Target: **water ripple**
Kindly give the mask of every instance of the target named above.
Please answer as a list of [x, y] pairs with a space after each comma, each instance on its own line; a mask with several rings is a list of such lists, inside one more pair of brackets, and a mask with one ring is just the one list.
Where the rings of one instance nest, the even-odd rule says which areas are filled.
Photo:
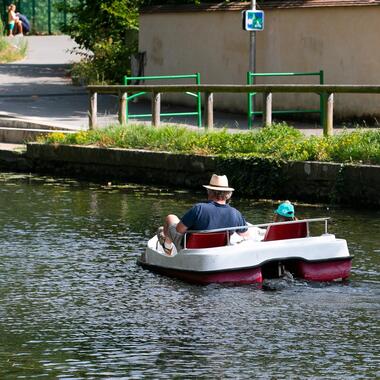
[[[378, 238], [379, 212], [333, 209], [325, 212], [336, 220], [332, 227], [337, 236], [348, 238], [351, 253], [355, 254], [352, 279], [348, 284], [314, 284], [298, 281], [273, 292], [265, 292], [253, 286], [229, 286], [223, 285], [195, 286], [154, 274], [137, 266], [136, 259], [165, 214], [172, 212], [180, 214], [201, 195], [152, 189], [133, 185], [108, 189], [99, 185], [40, 177], [3, 175], [1, 181], [0, 234], [2, 242], [0, 264], [0, 378], [114, 379], [169, 378], [204, 379], [334, 379], [366, 379], [379, 377], [379, 333], [378, 324], [380, 293], [379, 252]], [[271, 219], [274, 204], [235, 199], [235, 203], [253, 223]], [[321, 216], [320, 209], [299, 205], [296, 212], [307, 217]]]

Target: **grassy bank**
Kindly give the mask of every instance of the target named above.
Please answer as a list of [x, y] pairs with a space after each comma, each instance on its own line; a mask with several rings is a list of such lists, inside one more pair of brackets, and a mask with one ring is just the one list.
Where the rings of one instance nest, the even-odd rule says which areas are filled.
[[99, 130], [78, 132], [74, 134], [53, 133], [46, 137], [40, 139], [40, 142], [51, 143], [72, 144], [141, 149], [210, 155], [258, 157], [269, 158], [279, 160], [303, 160], [362, 163], [367, 164], [380, 164], [380, 130], [366, 130], [358, 129], [353, 132], [344, 132], [338, 135], [330, 137], [305, 137], [300, 131], [283, 124], [279, 124], [256, 131], [229, 133], [225, 130], [220, 130], [209, 132], [204, 130], [196, 131], [176, 126], [166, 126], [158, 128], [140, 125], [130, 125], [126, 127], [114, 126]]
[[27, 44], [25, 40], [21, 37], [4, 37], [0, 34], [0, 63], [6, 63], [18, 61], [24, 58], [26, 54], [27, 48]]

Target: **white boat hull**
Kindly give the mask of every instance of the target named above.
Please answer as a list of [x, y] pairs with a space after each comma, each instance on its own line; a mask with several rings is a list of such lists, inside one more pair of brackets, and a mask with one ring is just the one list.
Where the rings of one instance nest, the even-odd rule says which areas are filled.
[[262, 282], [269, 267], [281, 265], [292, 272], [298, 277], [314, 281], [330, 281], [348, 278], [351, 267], [351, 257], [348, 250], [347, 243], [344, 239], [336, 239], [334, 235], [325, 234], [321, 236], [285, 240], [267, 241], [259, 241], [247, 240], [235, 245], [203, 249], [183, 249], [170, 255], [165, 254], [156, 237], [150, 238], [145, 252], [138, 261], [143, 267], [172, 276], [178, 277], [187, 281], [199, 283], [222, 282], [247, 283], [258, 283]]

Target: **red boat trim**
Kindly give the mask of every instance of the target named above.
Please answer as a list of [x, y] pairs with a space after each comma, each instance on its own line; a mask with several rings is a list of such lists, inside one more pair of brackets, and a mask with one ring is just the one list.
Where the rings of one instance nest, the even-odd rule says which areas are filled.
[[295, 263], [295, 273], [296, 277], [311, 281], [332, 281], [340, 279], [343, 280], [347, 279], [350, 275], [351, 267], [351, 260], [334, 260], [332, 266], [330, 261], [316, 261], [318, 262], [302, 261], [300, 260]]
[[[347, 279], [350, 275], [352, 256], [335, 258], [311, 261], [296, 257], [283, 260], [268, 260], [258, 265], [250, 267], [235, 268], [228, 270], [206, 271], [199, 271], [162, 267], [146, 263], [138, 259], [137, 264], [153, 272], [162, 274], [184, 280], [188, 282], [200, 284], [219, 283], [233, 283], [246, 284], [261, 283], [263, 280], [262, 271], [262, 267], [269, 263], [278, 261], [283, 263], [293, 261], [293, 267], [297, 278], [313, 281], [333, 281], [339, 279]], [[335, 266], [329, 266], [329, 263], [335, 263]]]
[[249, 284], [261, 284], [263, 280], [260, 267], [238, 269], [219, 271], [206, 271], [208, 272], [195, 271], [167, 268], [144, 263], [138, 260], [137, 263], [145, 269], [149, 269], [153, 272], [180, 279], [192, 283], [199, 284], [222, 283]]

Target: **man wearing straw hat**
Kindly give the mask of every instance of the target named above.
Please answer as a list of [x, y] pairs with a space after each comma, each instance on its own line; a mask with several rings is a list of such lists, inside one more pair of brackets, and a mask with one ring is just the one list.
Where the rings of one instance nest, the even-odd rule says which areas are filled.
[[[165, 218], [164, 226], [159, 228], [157, 235], [160, 243], [167, 254], [171, 254], [174, 244], [178, 250], [181, 249], [184, 233], [188, 230], [207, 230], [246, 226], [247, 224], [241, 213], [236, 209], [227, 204], [232, 195], [234, 189], [229, 186], [227, 176], [213, 174], [208, 185], [202, 185], [207, 189], [208, 197], [207, 202], [198, 203], [186, 212], [184, 216], [180, 219], [175, 215], [171, 214]], [[247, 228], [243, 228], [236, 231], [240, 236], [249, 236]]]

